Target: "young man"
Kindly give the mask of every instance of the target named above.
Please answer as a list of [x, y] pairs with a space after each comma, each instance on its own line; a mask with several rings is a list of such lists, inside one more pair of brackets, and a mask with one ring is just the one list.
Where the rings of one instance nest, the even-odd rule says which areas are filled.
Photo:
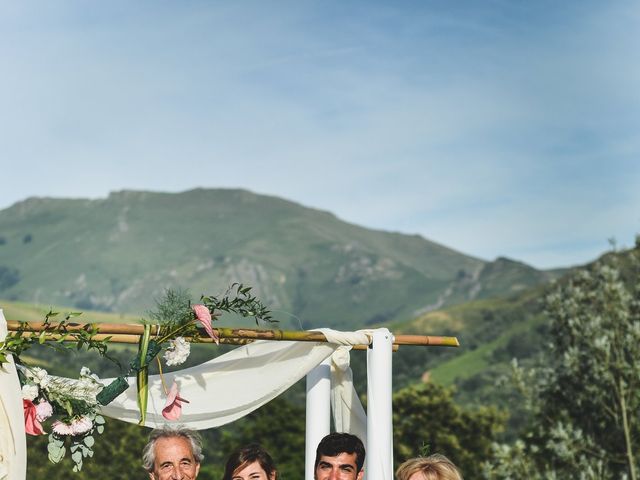
[[314, 471], [314, 476], [315, 480], [362, 480], [364, 472], [363, 468], [365, 459], [365, 449], [363, 443], [357, 436], [345, 433], [333, 433], [324, 437], [319, 444], [317, 448]]
[[149, 474], [151, 480], [195, 480], [198, 475], [201, 463], [204, 457], [202, 453], [202, 446], [199, 435], [191, 430], [181, 426], [175, 427], [166, 426], [162, 428], [153, 430], [150, 435], [149, 440], [143, 451], [143, 465]]

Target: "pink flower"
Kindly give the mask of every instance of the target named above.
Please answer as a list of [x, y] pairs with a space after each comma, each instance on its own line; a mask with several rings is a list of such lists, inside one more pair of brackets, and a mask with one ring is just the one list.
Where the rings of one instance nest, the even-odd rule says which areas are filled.
[[206, 331], [209, 336], [214, 340], [216, 344], [219, 344], [219, 339], [217, 333], [212, 328], [212, 317], [210, 311], [205, 305], [199, 304], [191, 306], [198, 320], [202, 325]]
[[53, 432], [59, 435], [73, 435], [73, 430], [71, 426], [71, 425], [65, 423], [60, 421], [56, 421], [52, 424], [52, 428]]
[[32, 435], [41, 435], [45, 433], [40, 423], [37, 418], [36, 407], [31, 400], [23, 399], [23, 404], [25, 424], [25, 433]]
[[93, 426], [93, 422], [88, 418], [83, 416], [84, 417], [75, 418], [70, 425], [73, 435], [79, 435], [90, 431]]
[[191, 403], [183, 398], [179, 396], [179, 391], [177, 383], [174, 381], [170, 390], [168, 394], [167, 400], [165, 406], [162, 411], [162, 414], [167, 420], [174, 421], [179, 419], [181, 415], [182, 403], [180, 402]]
[[45, 400], [43, 400], [36, 405], [36, 419], [41, 422], [45, 421], [53, 414], [53, 410], [51, 404]]

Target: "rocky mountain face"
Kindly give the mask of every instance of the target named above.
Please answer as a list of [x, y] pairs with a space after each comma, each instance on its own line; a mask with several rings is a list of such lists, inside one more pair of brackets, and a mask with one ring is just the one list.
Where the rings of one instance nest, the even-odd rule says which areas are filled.
[[55, 304], [114, 312], [145, 313], [166, 288], [189, 288], [196, 301], [200, 294], [222, 294], [234, 281], [253, 286], [253, 292], [271, 308], [283, 328], [307, 328], [321, 326], [350, 329], [412, 318], [426, 312], [474, 299], [511, 295], [515, 291], [553, 280], [559, 272], [539, 271], [522, 263], [501, 258], [493, 262], [484, 262], [418, 236], [367, 229], [341, 221], [333, 215], [275, 197], [254, 194], [245, 190], [198, 189], [176, 194], [138, 191], [120, 191], [100, 200], [31, 198], [0, 211], [0, 298], [50, 305]]

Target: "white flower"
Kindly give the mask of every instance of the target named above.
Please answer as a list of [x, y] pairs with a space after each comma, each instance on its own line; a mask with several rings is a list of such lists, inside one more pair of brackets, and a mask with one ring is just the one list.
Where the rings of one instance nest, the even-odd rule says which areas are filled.
[[53, 414], [53, 410], [51, 404], [46, 401], [42, 401], [36, 405], [36, 417], [38, 421], [42, 422], [49, 418]]
[[39, 393], [39, 389], [37, 385], [31, 385], [27, 384], [22, 386], [22, 393], [23, 399], [24, 399], [32, 401], [37, 397]]
[[36, 384], [40, 385], [40, 387], [46, 389], [50, 383], [51, 379], [50, 375], [48, 373], [45, 369], [38, 367], [34, 367], [27, 370], [27, 377], [33, 381]]
[[87, 417], [83, 416], [73, 420], [70, 426], [72, 431], [73, 435], [78, 435], [83, 434], [87, 432], [92, 428], [93, 424], [92, 420]]
[[90, 369], [87, 367], [83, 366], [81, 369], [80, 373], [80, 377], [86, 377], [91, 378], [97, 382], [99, 381], [99, 377], [95, 374], [92, 374]]
[[167, 349], [164, 354], [165, 361], [168, 366], [179, 365], [185, 362], [188, 357], [190, 353], [190, 344], [182, 337], [178, 337], [169, 341], [170, 345]]

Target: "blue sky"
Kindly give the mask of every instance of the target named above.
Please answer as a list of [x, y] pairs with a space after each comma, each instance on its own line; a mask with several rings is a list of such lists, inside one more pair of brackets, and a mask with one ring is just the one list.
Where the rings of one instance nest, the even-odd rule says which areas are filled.
[[484, 259], [509, 256], [542, 268], [587, 262], [606, 249], [609, 237], [630, 246], [640, 225], [640, 5], [632, 1], [491, 1], [475, 2], [425, 1], [139, 2], [115, 1], [3, 2], [0, 6], [0, 106], [0, 209], [31, 196], [100, 198], [115, 190], [134, 189], [177, 192], [196, 187], [238, 187], [282, 197], [334, 213], [342, 219], [372, 228], [414, 233]]

